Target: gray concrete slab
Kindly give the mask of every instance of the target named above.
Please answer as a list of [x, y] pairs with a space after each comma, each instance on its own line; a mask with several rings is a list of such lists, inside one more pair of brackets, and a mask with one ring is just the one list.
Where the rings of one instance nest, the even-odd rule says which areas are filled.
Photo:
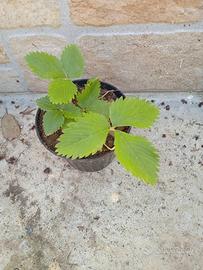
[[[161, 113], [160, 119], [151, 130], [141, 131], [134, 129], [133, 133], [144, 134], [154, 142], [160, 152], [161, 160], [159, 182], [156, 187], [150, 187], [134, 178], [119, 165], [116, 160], [112, 164], [102, 171], [93, 173], [85, 173], [74, 170], [63, 160], [51, 154], [40, 144], [33, 129], [35, 110], [28, 115], [19, 114], [29, 106], [34, 109], [34, 100], [40, 95], [1, 95], [0, 100], [4, 101], [0, 106], [0, 118], [5, 112], [5, 108], [11, 113], [15, 115], [22, 128], [20, 137], [12, 142], [5, 141], [0, 130], [0, 154], [6, 156], [0, 162], [0, 270], [85, 270], [89, 269], [100, 270], [203, 270], [203, 107], [197, 106], [203, 99], [203, 94], [158, 94], [154, 93], [137, 95], [154, 100], [160, 107]], [[50, 173], [44, 173], [45, 168], [50, 168]], [[182, 104], [181, 99], [185, 100], [188, 104]], [[170, 109], [166, 110], [166, 105], [170, 105]]]

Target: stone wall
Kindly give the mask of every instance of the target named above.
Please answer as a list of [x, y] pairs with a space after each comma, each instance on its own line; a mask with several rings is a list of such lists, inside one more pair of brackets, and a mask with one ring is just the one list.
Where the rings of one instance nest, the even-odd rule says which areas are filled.
[[32, 50], [48, 51], [58, 56], [63, 48], [67, 43], [78, 43], [86, 57], [86, 77], [97, 76], [103, 80], [114, 84], [126, 92], [143, 91], [203, 91], [203, 0], [78, 0], [1, 0], [0, 7], [0, 92], [46, 92], [48, 82], [37, 79], [27, 68], [23, 57]]

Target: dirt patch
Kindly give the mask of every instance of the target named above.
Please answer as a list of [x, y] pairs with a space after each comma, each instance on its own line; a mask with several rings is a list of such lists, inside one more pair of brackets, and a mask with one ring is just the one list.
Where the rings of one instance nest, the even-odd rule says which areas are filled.
[[4, 159], [5, 159], [6, 155], [4, 154], [0, 154], [0, 161]]
[[17, 158], [13, 157], [11, 157], [5, 161], [7, 161], [7, 163], [14, 165], [17, 163]]
[[19, 195], [25, 190], [17, 184], [17, 185], [10, 183], [8, 189], [2, 194], [6, 197], [10, 197], [10, 198], [12, 202], [13, 203], [19, 199]]

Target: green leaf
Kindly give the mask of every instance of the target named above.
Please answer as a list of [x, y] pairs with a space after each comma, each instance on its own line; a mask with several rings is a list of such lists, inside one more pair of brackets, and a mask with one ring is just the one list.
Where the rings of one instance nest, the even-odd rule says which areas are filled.
[[157, 152], [153, 145], [144, 137], [136, 136], [119, 131], [115, 131], [115, 153], [118, 160], [125, 169], [131, 172], [134, 176], [138, 177], [144, 181], [144, 182], [152, 185], [156, 184], [157, 180], [157, 176], [159, 164], [159, 157]]
[[45, 96], [41, 98], [36, 100], [36, 102], [39, 108], [45, 111], [54, 110], [58, 109], [57, 108], [57, 106], [56, 105], [51, 103], [48, 97], [49, 96]]
[[36, 74], [41, 78], [47, 79], [64, 78], [65, 76], [61, 62], [55, 56], [48, 54], [44, 52], [31, 52], [33, 53], [29, 53], [25, 58], [26, 61], [32, 72]]
[[65, 118], [64, 122], [61, 128], [62, 128], [62, 130], [68, 127], [69, 123], [74, 121], [74, 119], [66, 118]]
[[77, 98], [79, 105], [83, 108], [87, 108], [92, 105], [95, 101], [99, 97], [100, 91], [101, 86], [99, 80], [94, 78], [95, 79], [90, 79], [85, 86], [84, 90], [80, 93], [79, 91], [78, 94]]
[[132, 126], [140, 128], [148, 128], [152, 125], [159, 115], [159, 109], [154, 105], [144, 100], [136, 98], [127, 98], [123, 99], [121, 98], [112, 103], [110, 107], [110, 117], [112, 124], [114, 127], [123, 126]]
[[94, 154], [98, 151], [102, 149], [102, 147], [106, 140], [108, 134], [109, 128], [109, 124], [106, 118], [102, 115], [94, 113], [87, 113], [82, 117], [77, 119], [76, 122], [71, 122], [66, 129], [63, 130], [64, 134], [59, 137], [59, 143], [56, 145], [57, 153], [63, 156], [72, 157], [72, 159], [80, 158], [89, 156], [90, 154]]
[[57, 131], [63, 124], [64, 122], [64, 118], [62, 112], [61, 112], [57, 110], [52, 110], [54, 111], [47, 111], [43, 117], [43, 125], [44, 131], [46, 135], [50, 135]]
[[68, 45], [64, 50], [61, 57], [61, 61], [63, 65], [64, 71], [65, 69], [66, 75], [70, 78], [77, 78], [82, 76], [84, 71], [84, 60], [80, 50], [76, 45], [72, 44], [70, 45]]
[[77, 87], [71, 80], [65, 79], [55, 79], [57, 80], [53, 80], [49, 85], [48, 92], [49, 99], [50, 99], [52, 103], [57, 104], [62, 104], [70, 102], [73, 98], [74, 96], [77, 92]]
[[95, 101], [93, 101], [95, 102], [91, 104], [87, 109], [89, 111], [95, 112], [101, 114], [106, 115], [104, 116], [109, 117], [109, 113], [110, 103], [103, 100], [99, 100], [99, 99]]
[[83, 116], [82, 115], [82, 113], [80, 109], [81, 108], [76, 107], [74, 104], [70, 103], [69, 104], [63, 105], [60, 106], [60, 110], [61, 109], [63, 114], [65, 118], [69, 119], [69, 118], [73, 119], [79, 117]]

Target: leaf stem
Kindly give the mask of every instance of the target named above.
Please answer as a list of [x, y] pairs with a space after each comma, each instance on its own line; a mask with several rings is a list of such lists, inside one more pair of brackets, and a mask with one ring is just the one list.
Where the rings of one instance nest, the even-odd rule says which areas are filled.
[[100, 98], [99, 96], [99, 99], [103, 99], [108, 93], [113, 92], [115, 91], [113, 90], [108, 90], [110, 91], [106, 91]]
[[110, 131], [115, 131], [116, 130], [115, 127], [110, 127]]
[[103, 145], [109, 150], [112, 151], [115, 149], [115, 146], [111, 148], [106, 144]]

